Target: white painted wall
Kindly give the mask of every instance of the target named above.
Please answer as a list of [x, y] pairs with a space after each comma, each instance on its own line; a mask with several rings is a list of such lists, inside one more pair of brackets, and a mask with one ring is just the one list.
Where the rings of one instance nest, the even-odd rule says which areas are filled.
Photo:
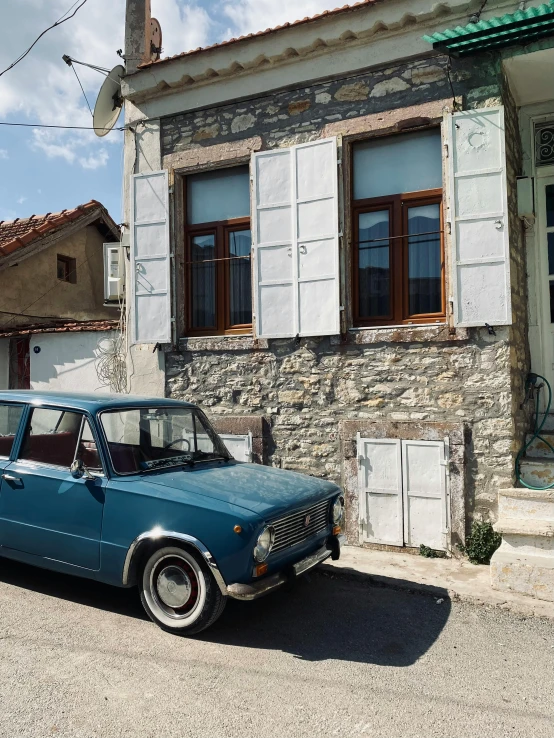
[[[86, 392], [109, 392], [110, 388], [102, 387], [97, 377], [95, 364], [98, 353], [97, 349], [99, 341], [109, 339], [112, 335], [111, 331], [105, 332], [91, 332], [44, 334], [32, 336], [30, 346], [30, 368], [31, 390], [52, 390]], [[40, 353], [35, 353], [35, 348], [40, 348]]]
[[9, 343], [10, 339], [6, 338], [0, 338], [0, 390], [8, 389], [9, 385]]

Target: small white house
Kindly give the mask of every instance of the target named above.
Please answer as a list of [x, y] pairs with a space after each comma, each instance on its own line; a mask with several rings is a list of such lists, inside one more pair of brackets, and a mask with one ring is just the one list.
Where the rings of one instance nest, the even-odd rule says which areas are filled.
[[120, 246], [118, 227], [100, 203], [93, 201], [74, 209], [0, 223], [0, 389], [56, 389], [69, 391], [110, 389], [109, 372], [110, 362], [102, 359], [119, 351], [119, 333], [125, 285], [125, 256]]

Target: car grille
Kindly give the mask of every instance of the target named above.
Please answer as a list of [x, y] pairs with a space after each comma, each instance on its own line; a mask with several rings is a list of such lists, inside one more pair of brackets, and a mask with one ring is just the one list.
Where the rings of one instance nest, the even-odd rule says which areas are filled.
[[[330, 523], [330, 500], [325, 500], [309, 508], [283, 517], [271, 523], [275, 530], [275, 541], [272, 550], [272, 554], [302, 542], [326, 529]], [[306, 519], [309, 514], [310, 520], [306, 526]]]

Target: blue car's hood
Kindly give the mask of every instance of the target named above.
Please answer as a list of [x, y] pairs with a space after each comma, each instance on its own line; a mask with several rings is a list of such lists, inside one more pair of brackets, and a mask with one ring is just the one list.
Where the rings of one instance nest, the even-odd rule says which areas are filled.
[[152, 484], [195, 493], [236, 505], [258, 514], [266, 520], [291, 509], [300, 508], [339, 492], [339, 488], [333, 483], [305, 475], [261, 465], [231, 462], [219, 465], [199, 465], [192, 470], [184, 469], [148, 476], [148, 482]]

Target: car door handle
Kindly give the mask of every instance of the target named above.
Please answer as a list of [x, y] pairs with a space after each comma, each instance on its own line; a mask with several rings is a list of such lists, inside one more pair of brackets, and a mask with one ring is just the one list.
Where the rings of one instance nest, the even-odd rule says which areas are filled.
[[2, 479], [9, 482], [14, 482], [19, 483], [23, 480], [21, 478], [8, 474], [2, 474]]

